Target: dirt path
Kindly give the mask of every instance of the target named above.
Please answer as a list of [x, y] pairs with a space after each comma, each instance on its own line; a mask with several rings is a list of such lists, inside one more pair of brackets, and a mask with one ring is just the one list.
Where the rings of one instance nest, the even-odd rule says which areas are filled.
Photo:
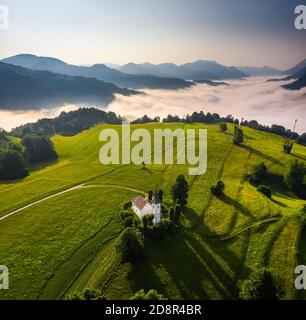
[[43, 202], [56, 197], [63, 194], [76, 190], [80, 189], [84, 186], [82, 184], [74, 187], [57, 193], [34, 202], [18, 209], [12, 212], [1, 217], [0, 216], [0, 221], [4, 220], [13, 215], [26, 209], [31, 207], [35, 205]]
[[2, 221], [16, 214], [37, 204], [39, 204], [48, 200], [67, 193], [70, 192], [81, 189], [88, 188], [96, 188], [100, 187], [102, 188], [109, 187], [122, 189], [131, 191], [139, 193], [145, 195], [145, 192], [141, 190], [134, 189], [134, 188], [117, 185], [108, 184], [94, 185], [87, 185], [81, 184], [74, 187], [68, 189], [49, 196], [39, 200], [20, 208], [15, 210], [12, 212], [1, 217], [0, 216], [0, 221]]

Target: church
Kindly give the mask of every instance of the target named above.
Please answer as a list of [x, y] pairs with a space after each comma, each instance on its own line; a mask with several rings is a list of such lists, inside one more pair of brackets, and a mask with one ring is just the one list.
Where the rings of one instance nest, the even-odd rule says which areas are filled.
[[154, 218], [153, 222], [158, 225], [161, 221], [161, 204], [162, 206], [161, 200], [158, 195], [158, 193], [156, 193], [156, 194], [152, 201], [150, 201], [140, 196], [135, 197], [132, 201], [132, 209], [137, 216], [142, 220], [145, 215], [149, 215], [153, 214]]

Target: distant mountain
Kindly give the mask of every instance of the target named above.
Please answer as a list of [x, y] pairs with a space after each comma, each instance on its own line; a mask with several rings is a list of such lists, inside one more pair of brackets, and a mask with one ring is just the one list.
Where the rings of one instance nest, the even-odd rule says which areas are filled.
[[130, 95], [137, 92], [119, 88], [112, 84], [97, 80], [93, 78], [77, 77], [68, 76], [44, 71], [36, 71], [26, 68], [12, 65], [0, 62], [0, 109], [35, 109], [48, 108], [69, 103], [80, 103], [105, 105], [111, 102], [114, 98], [114, 94]]
[[138, 64], [130, 63], [125, 65], [120, 68], [120, 71], [131, 74], [138, 75], [142, 75], [146, 74], [161, 77], [174, 77], [181, 78], [187, 80], [215, 80], [236, 79], [240, 79], [246, 77], [247, 75], [241, 71], [234, 67], [229, 67], [221, 65], [214, 61], [209, 61], [199, 60], [192, 63], [189, 63], [179, 66], [171, 63], [167, 63], [155, 65], [150, 63]]
[[306, 59], [305, 59], [293, 67], [289, 69], [282, 72], [283, 74], [293, 76], [291, 75], [297, 74], [301, 71], [306, 68]]
[[267, 66], [259, 67], [255, 67], [244, 66], [240, 67], [236, 67], [240, 70], [249, 76], [273, 76], [280, 75], [281, 73], [281, 71], [271, 67]]
[[291, 90], [299, 90], [306, 87], [306, 67], [302, 70], [301, 70], [290, 78], [292, 79], [296, 79], [295, 81], [289, 84], [283, 85], [283, 89], [284, 88]]
[[118, 70], [121, 66], [117, 64], [113, 63], [104, 63], [107, 67]]
[[110, 68], [103, 64], [96, 64], [90, 67], [82, 66], [70, 65], [58, 59], [47, 57], [39, 57], [32, 55], [23, 54], [1, 60], [3, 62], [29, 68], [35, 70], [42, 70], [73, 76], [79, 76], [93, 78], [106, 82], [110, 82], [122, 88], [126, 88], [141, 89], [145, 88], [158, 89], [179, 89], [191, 87], [192, 83], [180, 79], [172, 78], [158, 77], [150, 75], [137, 75], [127, 74], [117, 70]]

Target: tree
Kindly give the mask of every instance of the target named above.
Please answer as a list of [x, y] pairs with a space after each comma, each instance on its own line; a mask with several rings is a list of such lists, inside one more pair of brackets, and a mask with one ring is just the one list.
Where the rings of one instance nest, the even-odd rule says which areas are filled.
[[163, 201], [164, 190], [163, 192], [163, 190], [159, 190], [158, 195], [161, 202]]
[[305, 166], [303, 162], [299, 162], [298, 160], [295, 160], [290, 163], [289, 167], [288, 167], [284, 177], [284, 181], [287, 187], [291, 190], [295, 192], [299, 192], [301, 189], [303, 185], [305, 172]]
[[294, 145], [292, 141], [288, 140], [287, 140], [284, 142], [283, 149], [286, 154], [290, 154], [292, 150]]
[[257, 185], [263, 182], [263, 181], [267, 176], [268, 170], [265, 164], [263, 162], [256, 166], [253, 172], [248, 178], [249, 178], [249, 182], [253, 184]]
[[227, 124], [225, 122], [221, 122], [219, 126], [220, 127], [220, 131], [224, 133], [227, 132], [228, 128], [227, 129]]
[[267, 197], [271, 199], [272, 195], [272, 192], [271, 187], [263, 185], [259, 185], [257, 188], [257, 190], [263, 194]]
[[251, 274], [249, 278], [243, 284], [240, 293], [240, 300], [276, 300], [280, 299], [282, 295], [282, 291], [278, 282], [275, 275], [273, 274], [269, 270], [265, 268], [261, 268]]
[[243, 143], [244, 139], [244, 135], [243, 130], [236, 126], [235, 127], [233, 142], [236, 145], [241, 145], [239, 144]]
[[146, 293], [144, 289], [142, 289], [134, 294], [130, 299], [131, 300], [146, 300], [153, 301], [164, 300], [168, 300], [161, 294], [160, 294], [155, 290], [150, 290]]
[[174, 185], [172, 185], [171, 190], [172, 198], [174, 202], [174, 203], [178, 203], [182, 206], [186, 205], [187, 203], [189, 187], [187, 182], [184, 176], [183, 175], [179, 175], [181, 176], [178, 176]]
[[136, 262], [137, 260], [138, 259], [142, 257], [144, 250], [144, 239], [142, 234], [138, 229], [134, 228], [128, 228], [123, 231], [123, 232], [116, 248], [118, 252], [120, 252], [122, 256], [122, 261], [125, 262]]
[[27, 160], [31, 163], [37, 163], [49, 160], [57, 160], [58, 158], [57, 154], [54, 148], [54, 146], [51, 140], [47, 137], [42, 136], [38, 136], [31, 134], [27, 134], [29, 135], [25, 135], [22, 139], [22, 144], [25, 148], [25, 155]]
[[218, 181], [216, 185], [211, 187], [211, 191], [213, 195], [218, 196], [222, 195], [225, 189], [225, 183], [224, 185], [223, 181]]
[[28, 169], [26, 168], [25, 161], [22, 154], [20, 152], [13, 150], [2, 150], [4, 151], [0, 151], [0, 179], [7, 180], [11, 180], [20, 179], [26, 177], [29, 173]]
[[152, 201], [153, 199], [153, 191], [149, 191], [148, 198], [149, 201]]

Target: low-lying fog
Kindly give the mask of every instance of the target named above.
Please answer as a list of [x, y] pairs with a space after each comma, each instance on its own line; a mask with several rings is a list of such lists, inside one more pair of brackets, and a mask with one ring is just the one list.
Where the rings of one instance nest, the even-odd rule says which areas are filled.
[[[244, 118], [248, 120], [258, 120], [260, 123], [269, 125], [274, 124], [280, 124], [292, 130], [295, 118], [299, 120], [297, 130], [300, 133], [306, 132], [306, 89], [298, 91], [292, 91], [286, 90], [280, 87], [284, 82], [266, 82], [267, 78], [258, 77], [254, 77], [246, 80], [240, 80], [228, 81], [229, 86], [212, 87], [205, 84], [197, 85], [190, 89], [174, 91], [160, 90], [146, 90], [146, 95], [139, 95], [127, 97], [117, 95], [116, 99], [105, 110], [116, 112], [131, 119], [147, 114], [149, 116], [159, 116], [164, 117], [170, 114], [183, 116], [194, 111], [215, 112], [223, 116], [230, 114], [238, 118]], [[43, 117], [52, 117], [56, 116], [63, 111], [71, 111], [79, 107], [69, 105], [49, 110], [17, 112], [0, 111], [0, 127], [8, 130], [21, 124], [35, 121]]]

